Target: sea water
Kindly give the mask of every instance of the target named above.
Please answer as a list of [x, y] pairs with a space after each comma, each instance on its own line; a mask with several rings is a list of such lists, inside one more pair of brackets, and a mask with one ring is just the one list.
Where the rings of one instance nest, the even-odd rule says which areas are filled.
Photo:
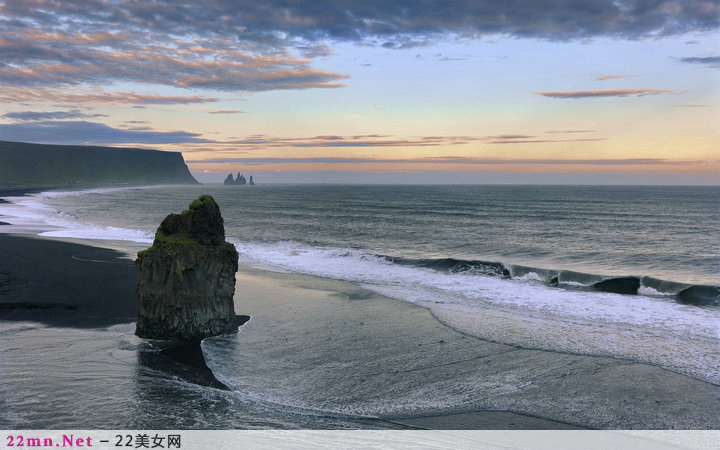
[[[472, 337], [520, 347], [616, 358], [650, 364], [717, 385], [720, 380], [720, 187], [524, 186], [361, 186], [283, 185], [244, 187], [210, 185], [99, 189], [69, 192], [54, 191], [13, 198], [0, 206], [2, 221], [39, 228], [40, 234], [53, 237], [123, 240], [143, 244], [151, 244], [156, 227], [168, 213], [181, 211], [202, 192], [212, 195], [221, 207], [228, 240], [236, 244], [242, 264], [277, 272], [290, 272], [345, 281], [394, 299], [426, 307], [440, 322]], [[220, 351], [213, 345], [203, 347], [223, 379], [232, 386], [232, 367], [218, 362]]]

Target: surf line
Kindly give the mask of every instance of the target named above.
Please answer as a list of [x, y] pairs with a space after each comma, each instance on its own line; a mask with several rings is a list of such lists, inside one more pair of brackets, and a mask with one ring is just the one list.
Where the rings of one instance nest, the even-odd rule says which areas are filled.
[[74, 255], [72, 255], [71, 258], [78, 261], [88, 262], [107, 263], [117, 263], [117, 261], [96, 260], [94, 259], [86, 259], [77, 257]]

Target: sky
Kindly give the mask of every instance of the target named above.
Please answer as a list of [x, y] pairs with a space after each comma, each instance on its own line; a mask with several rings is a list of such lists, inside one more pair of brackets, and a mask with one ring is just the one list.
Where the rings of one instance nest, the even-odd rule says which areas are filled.
[[720, 1], [478, 0], [272, 0], [266, 1], [0, 0], [0, 140], [58, 144], [85, 144], [181, 151], [193, 174], [202, 182], [221, 182], [229, 172], [255, 176], [256, 182], [412, 183], [720, 184]]

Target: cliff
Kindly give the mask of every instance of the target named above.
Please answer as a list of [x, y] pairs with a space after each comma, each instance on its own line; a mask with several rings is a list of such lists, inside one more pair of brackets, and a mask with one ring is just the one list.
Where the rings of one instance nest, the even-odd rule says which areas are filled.
[[0, 141], [0, 186], [5, 187], [59, 186], [80, 185], [106, 185], [185, 184], [199, 184], [190, 173], [181, 153], [131, 148], [120, 148], [89, 146], [50, 145]]
[[219, 208], [212, 197], [203, 194], [180, 214], [169, 214], [157, 230], [153, 247], [139, 253], [136, 261], [138, 302], [138, 319], [136, 333], [139, 337], [176, 341], [197, 341], [210, 336], [235, 332], [240, 322], [234, 311], [233, 297], [235, 285], [235, 273], [238, 267], [238, 254], [232, 244], [225, 241], [224, 227]]

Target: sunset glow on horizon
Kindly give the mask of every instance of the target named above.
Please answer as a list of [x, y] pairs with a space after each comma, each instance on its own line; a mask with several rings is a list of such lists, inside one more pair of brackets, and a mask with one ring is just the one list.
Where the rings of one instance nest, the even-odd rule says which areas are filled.
[[720, 184], [720, 5], [717, 1], [519, 2], [405, 2], [272, 1], [263, 5], [247, 2], [146, 2], [85, 0], [74, 2], [0, 0], [0, 100], [0, 140], [60, 144], [85, 144], [181, 151], [190, 168], [200, 181], [220, 182], [229, 173], [255, 174], [257, 182], [418, 182], [648, 184]]

